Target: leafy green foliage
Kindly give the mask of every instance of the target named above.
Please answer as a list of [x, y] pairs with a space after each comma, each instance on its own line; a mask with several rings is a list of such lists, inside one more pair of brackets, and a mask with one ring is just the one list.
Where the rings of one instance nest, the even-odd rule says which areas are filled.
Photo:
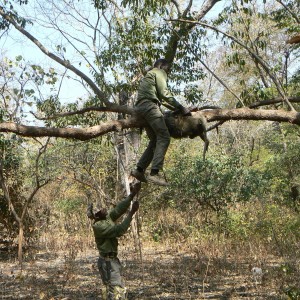
[[274, 179], [271, 185], [271, 192], [274, 200], [299, 210], [300, 202], [300, 188], [298, 183], [300, 176], [300, 169], [296, 166], [298, 165], [299, 151], [299, 144], [295, 141], [292, 143], [289, 142], [287, 152], [282, 146], [280, 150], [277, 144], [278, 154], [271, 160], [266, 163], [266, 171], [274, 176]]
[[[39, 106], [41, 102], [39, 99], [40, 96], [38, 87], [45, 85], [54, 86], [57, 81], [57, 74], [53, 68], [49, 68], [46, 72], [41, 66], [35, 65], [29, 65], [21, 55], [17, 55], [14, 60], [3, 57], [0, 70], [1, 78], [0, 82], [3, 84], [2, 97], [3, 101], [0, 105], [1, 117], [4, 121], [19, 121], [27, 117], [28, 110], [36, 105]], [[50, 96], [50, 100], [48, 102], [52, 102], [53, 111], [54, 96]], [[58, 99], [55, 100], [58, 106]]]
[[118, 84], [123, 86], [127, 83], [130, 93], [134, 87], [130, 87], [128, 83], [132, 81], [133, 77], [136, 76], [137, 72], [145, 69], [147, 65], [152, 65], [155, 55], [158, 59], [157, 48], [160, 45], [155, 45], [155, 37], [153, 33], [153, 25], [149, 22], [141, 22], [140, 18], [129, 16], [129, 17], [117, 20], [115, 23], [115, 35], [111, 37], [110, 46], [108, 49], [102, 51], [101, 55], [97, 59], [97, 64], [105, 69], [112, 69], [112, 75], [115, 81], [111, 87], [113, 88], [112, 92], [118, 92]]
[[288, 286], [290, 287], [287, 287], [283, 289], [285, 294], [290, 298], [288, 299], [295, 300], [296, 300], [300, 298], [300, 289], [296, 287], [292, 286]]
[[245, 84], [245, 82], [241, 81], [241, 82], [245, 87], [242, 91], [240, 95], [240, 97], [245, 105], [249, 105], [257, 101], [263, 101], [272, 98], [274, 91], [274, 90], [267, 88], [266, 88], [259, 83], [260, 82], [255, 82], [254, 84], [250, 86]]
[[[206, 76], [201, 66], [200, 60], [204, 58], [207, 52], [206, 46], [202, 43], [202, 39], [205, 35], [206, 31], [202, 29], [196, 28], [191, 33], [184, 38], [179, 40], [178, 47], [179, 49], [176, 56], [176, 62], [173, 64], [172, 71], [170, 78], [180, 85], [189, 82], [193, 83], [203, 79]], [[170, 30], [170, 34], [174, 34], [174, 30]], [[181, 89], [174, 89], [178, 93]], [[185, 28], [181, 30], [186, 30]]]
[[166, 10], [167, 4], [171, 3], [170, 2], [169, 0], [164, 0], [160, 1], [154, 0], [146, 0], [142, 1], [138, 0], [121, 0], [121, 4], [124, 8], [128, 7], [132, 10], [144, 20], [149, 16], [156, 13], [160, 14], [167, 11]]
[[203, 100], [203, 91], [199, 89], [199, 87], [191, 84], [191, 85], [186, 86], [185, 90], [184, 91], [184, 96], [187, 103], [190, 104], [195, 105], [201, 103]]
[[[14, 8], [13, 2], [18, 2], [19, 5], [27, 4], [28, 2], [28, 0], [23, 1], [23, 0], [18, 1], [12, 0], [14, 1], [4, 1], [4, 6], [1, 7], [4, 11], [8, 15], [16, 21], [21, 27], [25, 27], [26, 24], [32, 24], [32, 23], [29, 19], [23, 18], [19, 16]], [[2, 18], [0, 21], [0, 30], [5, 30], [9, 28], [10, 24], [6, 19]]]
[[[113, 22], [115, 31], [110, 35], [109, 46], [100, 51], [96, 58], [95, 62], [101, 69], [110, 75], [111, 80], [105, 84], [105, 89], [107, 89], [112, 93], [117, 93], [121, 90], [125, 90], [128, 94], [132, 94], [137, 88], [138, 81], [136, 77], [141, 78], [142, 74], [159, 58], [168, 56], [167, 52], [173, 49], [167, 49], [169, 39], [173, 35], [177, 40], [176, 31], [180, 35], [187, 31], [187, 26], [183, 25], [179, 29], [171, 24], [159, 22], [159, 18], [164, 17], [169, 18], [174, 12], [169, 5], [169, 1], [145, 1], [138, 5], [132, 4], [136, 1], [123, 1], [122, 5], [130, 8], [123, 17], [116, 18]], [[196, 28], [188, 35], [184, 39], [180, 39], [175, 43], [179, 43], [176, 59], [176, 63], [174, 63], [170, 79], [177, 84], [171, 86], [175, 93], [180, 93], [183, 88], [175, 88], [188, 81], [195, 81], [204, 77], [203, 71], [197, 62], [197, 57], [205, 54], [205, 47], [201, 42], [201, 38], [206, 32], [202, 29]], [[101, 80], [96, 73], [94, 75], [98, 83], [102, 85], [98, 78]], [[97, 4], [102, 7], [104, 2], [102, 1]]]
[[298, 96], [300, 95], [300, 69], [298, 69], [292, 77], [289, 83], [290, 85], [289, 84], [289, 89], [291, 89], [291, 94], [295, 94], [293, 95]]
[[[288, 34], [298, 33], [300, 28], [295, 19], [295, 16], [299, 16], [300, 10], [299, 4], [295, 1], [285, 1], [285, 7], [283, 7], [283, 6], [276, 10], [271, 13], [271, 15], [272, 19], [276, 22], [276, 26], [281, 29], [285, 29]], [[291, 13], [292, 11], [295, 15], [293, 16]]]
[[[284, 35], [291, 35], [291, 32], [298, 32], [297, 28], [297, 12], [299, 8], [294, 0], [281, 5], [270, 4], [269, 6], [259, 5], [254, 5], [254, 1], [233, 1], [231, 6], [225, 8], [214, 21], [214, 25], [217, 26], [227, 33], [235, 38], [245, 46], [241, 46], [230, 38], [223, 37], [224, 45], [231, 49], [226, 55], [226, 65], [232, 70], [231, 76], [235, 77], [241, 83], [241, 87], [236, 87], [244, 104], [249, 105], [255, 101], [269, 99], [277, 96], [279, 92], [278, 86], [274, 84], [272, 77], [276, 77], [282, 84], [286, 86], [289, 79], [288, 73], [296, 71], [293, 66], [289, 67], [289, 60], [285, 55], [297, 55], [297, 52], [292, 53], [295, 48], [282, 49], [283, 44], [280, 42]], [[263, 66], [255, 56], [258, 56], [264, 63], [268, 70]]]
[[208, 159], [204, 162], [201, 156], [193, 158], [187, 157], [183, 157], [174, 167], [171, 172], [171, 179], [175, 193], [181, 194], [187, 202], [194, 201], [205, 207], [218, 212], [225, 208], [229, 203], [242, 202], [246, 202], [263, 192], [260, 188], [261, 183], [265, 180], [263, 174], [256, 170], [252, 169], [248, 169], [248, 166], [244, 164], [242, 157], [236, 156], [229, 157], [220, 157], [217, 159]]
[[56, 205], [58, 210], [65, 214], [69, 215], [76, 212], [84, 211], [84, 207], [82, 207], [82, 201], [80, 198], [76, 198], [72, 199], [72, 198], [70, 199], [63, 199], [57, 200]]

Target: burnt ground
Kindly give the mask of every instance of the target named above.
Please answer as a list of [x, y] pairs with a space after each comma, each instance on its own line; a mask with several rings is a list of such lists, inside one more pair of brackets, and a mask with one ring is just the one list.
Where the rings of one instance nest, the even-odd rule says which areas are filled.
[[[128, 299], [161, 299], [165, 300], [178, 299], [275, 299], [288, 299], [283, 292], [283, 287], [286, 283], [287, 273], [283, 267], [282, 261], [278, 258], [266, 258], [261, 266], [264, 276], [255, 278], [250, 270], [254, 266], [253, 259], [245, 257], [224, 257], [202, 256], [156, 245], [147, 247], [143, 246], [142, 255], [137, 254], [131, 249], [122, 249], [119, 256], [124, 266], [123, 274], [129, 291]], [[69, 249], [64, 252], [36, 252], [32, 258], [25, 258], [22, 273], [15, 258], [11, 258], [2, 253], [0, 263], [0, 299], [50, 299], [54, 300], [101, 299], [101, 283], [96, 266], [97, 254], [96, 249], [87, 249], [80, 251]]]

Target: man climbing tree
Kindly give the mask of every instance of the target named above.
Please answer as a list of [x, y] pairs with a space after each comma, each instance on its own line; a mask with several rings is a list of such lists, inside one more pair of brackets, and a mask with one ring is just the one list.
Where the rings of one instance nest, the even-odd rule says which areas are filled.
[[102, 291], [103, 299], [111, 300], [120, 299], [125, 299], [126, 291], [121, 275], [121, 265], [118, 256], [118, 240], [117, 238], [125, 234], [130, 225], [133, 216], [139, 207], [138, 201], [133, 202], [131, 209], [125, 219], [119, 224], [115, 224], [116, 220], [120, 218], [128, 209], [132, 200], [137, 194], [141, 188], [141, 183], [139, 182], [132, 186], [130, 194], [123, 200], [117, 204], [115, 208], [108, 212], [104, 207], [94, 214], [92, 204], [90, 204], [87, 211], [87, 215], [89, 218], [94, 220], [93, 229], [95, 239], [99, 253], [98, 266], [104, 287]]
[[[131, 175], [137, 179], [143, 182], [149, 181], [162, 186], [167, 186], [168, 184], [159, 172], [163, 168], [164, 158], [170, 142], [170, 134], [166, 125], [164, 117], [159, 107], [163, 105], [172, 110], [179, 110], [182, 115], [185, 116], [191, 115], [190, 111], [179, 103], [176, 100], [168, 90], [167, 87], [167, 75], [170, 71], [171, 64], [166, 59], [159, 59], [155, 62], [154, 66], [146, 75], [142, 80], [139, 86], [136, 106], [140, 115], [147, 123], [146, 131], [150, 141], [146, 149], [137, 164], [137, 168], [131, 172]], [[146, 179], [145, 171], [152, 161], [152, 165], [150, 175]]]

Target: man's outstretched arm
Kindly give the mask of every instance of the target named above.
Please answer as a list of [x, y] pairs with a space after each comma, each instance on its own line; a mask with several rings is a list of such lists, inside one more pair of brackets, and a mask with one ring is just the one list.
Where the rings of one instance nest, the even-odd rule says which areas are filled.
[[141, 188], [141, 184], [142, 183], [138, 182], [132, 185], [130, 194], [123, 200], [117, 204], [115, 208], [110, 211], [109, 215], [112, 220], [115, 221], [119, 218], [126, 212], [129, 207], [131, 202], [140, 190]]
[[107, 222], [104, 220], [94, 223], [93, 228], [95, 237], [98, 238], [114, 238], [122, 236], [127, 230], [129, 227], [132, 220], [133, 216], [138, 209], [139, 205], [138, 201], [135, 201], [132, 206], [132, 207], [127, 216], [123, 221], [122, 223], [116, 225], [112, 225]]

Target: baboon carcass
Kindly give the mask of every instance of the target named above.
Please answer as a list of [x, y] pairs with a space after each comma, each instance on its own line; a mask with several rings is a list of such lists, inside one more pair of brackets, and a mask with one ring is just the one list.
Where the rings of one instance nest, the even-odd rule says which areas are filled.
[[176, 139], [185, 138], [189, 138], [193, 139], [199, 136], [203, 140], [204, 144], [203, 158], [205, 159], [205, 155], [208, 148], [209, 142], [207, 135], [207, 124], [206, 119], [202, 116], [198, 117], [188, 116], [182, 116], [179, 114], [175, 114], [170, 111], [164, 112], [165, 121], [171, 136]]

